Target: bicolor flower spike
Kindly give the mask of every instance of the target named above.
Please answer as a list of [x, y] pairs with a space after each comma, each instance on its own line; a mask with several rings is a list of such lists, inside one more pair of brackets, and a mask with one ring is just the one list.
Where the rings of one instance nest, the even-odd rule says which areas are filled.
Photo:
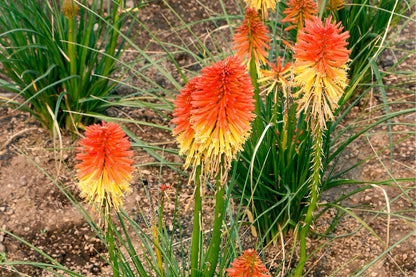
[[129, 151], [130, 147], [130, 143], [125, 133], [118, 124], [103, 122], [102, 125], [96, 124], [86, 127], [85, 133], [86, 137], [79, 142], [80, 147], [76, 148], [81, 152], [76, 155], [76, 159], [82, 162], [75, 166], [78, 170], [79, 186], [81, 190], [81, 196], [85, 198], [88, 202], [96, 202], [101, 206], [105, 205], [117, 209], [122, 205], [122, 197], [125, 192], [129, 191], [129, 182], [132, 177], [132, 173], [134, 169], [132, 166], [133, 160], [128, 157], [133, 157], [133, 152]]
[[280, 1], [281, 0], [245, 0], [247, 4], [247, 7], [252, 8], [256, 10], [261, 10], [262, 16], [262, 18], [267, 19], [268, 17], [268, 10], [271, 9], [273, 13], [274, 12], [276, 8], [276, 3]]
[[346, 69], [350, 51], [346, 47], [348, 44], [347, 40], [349, 36], [348, 32], [342, 32], [343, 28], [340, 24], [331, 23], [331, 18], [325, 18], [324, 24], [319, 17], [315, 17], [311, 20], [306, 20], [304, 30], [300, 31], [298, 35], [298, 41], [295, 46], [294, 53], [295, 63], [293, 68], [295, 76], [294, 80], [295, 84], [302, 88], [293, 96], [297, 97], [298, 109], [298, 113], [308, 110], [307, 115], [312, 119], [313, 123], [312, 130], [319, 128], [326, 129], [326, 121], [333, 120], [333, 112], [338, 106], [338, 102], [341, 97], [348, 82]]
[[313, 16], [317, 15], [318, 11], [317, 5], [315, 0], [289, 0], [287, 8], [282, 12], [287, 15], [281, 22], [289, 22], [294, 24], [284, 29], [289, 30], [294, 28], [303, 29], [303, 25], [305, 20], [311, 19]]
[[254, 249], [250, 249], [243, 251], [243, 253], [238, 259], [236, 258], [233, 263], [230, 263], [231, 267], [227, 269], [227, 276], [232, 277], [271, 277], [268, 270], [262, 262]]
[[261, 63], [265, 63], [267, 55], [268, 55], [266, 50], [270, 50], [269, 42], [270, 44], [269, 32], [268, 28], [263, 22], [255, 9], [249, 8], [246, 11], [245, 18], [241, 26], [236, 29], [233, 40], [234, 40], [234, 45], [233, 50], [237, 51], [235, 56], [239, 56], [242, 59], [243, 63], [249, 65], [251, 60], [254, 59], [257, 68], [259, 69]]
[[182, 90], [175, 103], [173, 123], [178, 124], [173, 133], [179, 143], [180, 153], [186, 154], [185, 169], [189, 166], [202, 165], [204, 174], [210, 172], [214, 174], [219, 172], [220, 166], [228, 169], [236, 155], [242, 148], [251, 130], [250, 124], [254, 117], [254, 110], [253, 87], [246, 66], [242, 65], [238, 57], [232, 56], [202, 69], [202, 75], [191, 80]]
[[277, 86], [281, 86], [283, 92], [283, 96], [286, 97], [288, 96], [287, 89], [290, 85], [288, 79], [291, 72], [291, 68], [292, 64], [288, 63], [282, 67], [281, 58], [282, 57], [278, 57], [276, 61], [276, 65], [272, 64], [268, 62], [270, 69], [268, 70], [261, 70], [261, 76], [263, 77], [258, 80], [259, 83], [264, 83], [267, 87], [265, 90], [267, 94], [274, 90]]
[[243, 145], [248, 137], [251, 130], [250, 122], [254, 119], [254, 96], [252, 83], [246, 68], [238, 57], [231, 56], [227, 58], [203, 69], [197, 86], [199, 89], [194, 92], [192, 96], [192, 104], [193, 108], [191, 122], [195, 131], [195, 139], [198, 144], [198, 147], [204, 156], [204, 164], [207, 170], [214, 172], [218, 172], [220, 163], [227, 169], [238, 152], [242, 150]]

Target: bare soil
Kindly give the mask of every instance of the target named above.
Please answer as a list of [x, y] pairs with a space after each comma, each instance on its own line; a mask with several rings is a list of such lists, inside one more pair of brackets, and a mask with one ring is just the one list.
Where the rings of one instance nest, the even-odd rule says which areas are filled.
[[[70, 269], [87, 276], [111, 276], [109, 267], [100, 255], [107, 256], [105, 247], [75, 207], [63, 193], [62, 188], [72, 194], [82, 203], [76, 183], [74, 164], [76, 142], [70, 136], [64, 135], [62, 142], [56, 140], [25, 112], [0, 107], [0, 227], [18, 236], [37, 247]], [[415, 178], [415, 137], [411, 136], [396, 144], [391, 151], [386, 149], [352, 170], [344, 174], [344, 178], [374, 182], [374, 186], [347, 198], [338, 204], [351, 208], [355, 215], [345, 214], [327, 237], [308, 236], [308, 252], [316, 251], [306, 266], [307, 276], [349, 276], [371, 261], [415, 229], [399, 216], [387, 217], [386, 211], [414, 218], [415, 183], [400, 183], [410, 197], [404, 197], [400, 188], [375, 185], [378, 181], [394, 178]], [[167, 167], [149, 166], [155, 159], [137, 147], [134, 158], [137, 166], [132, 183], [132, 191], [125, 197], [124, 210], [139, 223], [149, 222], [154, 212], [152, 206], [157, 198], [160, 184], [174, 184], [179, 191], [179, 208], [184, 209], [192, 200], [193, 189], [185, 178]], [[416, 276], [416, 236], [414, 234], [395, 247], [365, 271], [364, 276]], [[342, 171], [389, 145], [388, 126], [380, 126], [350, 145], [341, 158], [337, 171]], [[165, 41], [180, 43], [180, 36], [173, 35], [171, 27], [166, 20], [174, 24], [179, 23], [161, 1], [153, 1], [139, 12], [139, 18]], [[0, 252], [4, 252], [8, 260], [46, 262], [45, 258], [17, 239], [3, 232], [0, 236]], [[219, 2], [211, 1], [205, 9], [194, 1], [178, 1], [169, 3], [188, 23], [205, 18], [213, 11], [222, 11]], [[169, 148], [175, 147], [175, 141], [169, 132], [150, 127], [126, 124], [130, 131], [144, 141]], [[170, 124], [167, 120], [146, 109], [112, 109], [107, 114], [121, 116], [127, 113], [130, 118], [160, 124]], [[362, 100], [347, 117], [344, 126], [361, 114], [383, 103], [380, 93], [375, 91], [370, 96]], [[414, 131], [416, 112], [394, 118], [392, 122], [409, 123], [393, 126], [393, 142], [406, 136], [405, 132]], [[265, 250], [265, 262], [268, 268], [275, 272], [283, 257], [282, 245], [268, 245]], [[362, 185], [348, 185], [325, 191], [321, 199], [322, 203], [330, 202]], [[312, 227], [319, 233], [327, 229], [336, 215], [336, 209], [327, 209]], [[176, 230], [171, 230], [176, 190], [171, 188], [167, 192], [170, 197], [166, 204], [166, 223], [172, 234], [178, 235]], [[414, 36], [415, 27], [413, 22], [399, 38], [407, 41], [402, 46], [408, 50], [415, 49]], [[384, 52], [380, 66], [382, 70], [388, 70], [394, 61], [400, 59], [401, 51]], [[389, 102], [401, 99], [416, 101], [415, 96], [397, 89], [389, 89], [387, 93]], [[192, 226], [192, 213], [188, 212], [181, 215], [182, 237], [190, 237]], [[48, 276], [47, 272], [34, 267], [20, 265], [15, 268], [27, 276]], [[150, 51], [157, 51], [150, 37], [145, 32], [135, 39], [138, 47], [145, 47]], [[397, 70], [415, 70], [415, 55], [404, 60]], [[194, 31], [201, 36], [219, 27], [208, 22], [201, 25]], [[180, 65], [192, 71], [200, 70], [189, 65], [190, 57], [178, 55], [177, 59]], [[19, 276], [12, 267], [0, 268], [0, 276]], [[284, 271], [278, 276], [283, 276], [297, 263], [295, 254], [291, 261], [286, 261]], [[205, 214], [212, 215], [213, 202], [207, 197], [204, 201]], [[250, 246], [255, 239], [250, 232], [242, 232], [242, 239]], [[389, 75], [386, 80], [387, 84], [394, 84], [404, 80]], [[160, 153], [169, 161], [180, 162], [179, 158], [171, 154]], [[168, 82], [154, 72], [156, 82], [168, 86]], [[237, 13], [233, 3], [229, 3], [226, 8], [228, 13]], [[399, 104], [392, 107], [391, 112], [411, 107]], [[368, 122], [374, 121], [376, 117], [385, 111], [381, 110], [369, 116]], [[405, 88], [415, 92], [415, 83], [409, 81]], [[122, 87], [118, 93], [123, 94], [131, 93], [128, 88]], [[361, 219], [373, 230], [374, 234], [360, 224]], [[208, 216], [204, 218], [205, 226], [209, 226], [212, 217]], [[136, 52], [127, 53], [127, 59], [135, 59]], [[293, 241], [289, 237], [286, 243], [288, 250]], [[145, 191], [150, 192], [150, 203]], [[85, 210], [91, 209], [84, 203]], [[141, 80], [135, 80], [139, 86]]]

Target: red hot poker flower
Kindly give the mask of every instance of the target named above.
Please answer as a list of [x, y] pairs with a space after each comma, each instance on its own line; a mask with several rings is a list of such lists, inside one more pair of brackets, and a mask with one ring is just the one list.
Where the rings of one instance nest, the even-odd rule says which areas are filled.
[[[345, 0], [327, 0], [326, 3], [326, 8], [329, 10], [335, 11], [338, 10], [343, 9], [345, 5]], [[318, 8], [319, 10], [322, 6], [324, 0], [318, 0]]]
[[256, 253], [254, 249], [250, 249], [243, 251], [243, 253], [238, 259], [234, 259], [234, 262], [230, 264], [232, 266], [226, 270], [229, 277], [271, 277], [269, 272]]
[[346, 40], [350, 37], [347, 31], [342, 33], [342, 28], [339, 23], [331, 23], [331, 18], [326, 18], [324, 24], [319, 17], [315, 17], [311, 20], [306, 20], [304, 30], [300, 31], [298, 35], [298, 41], [295, 46], [294, 53], [296, 60], [294, 66], [294, 83], [302, 88], [295, 95], [298, 99], [298, 112], [305, 111], [311, 106], [311, 111], [307, 114], [314, 119], [312, 121], [319, 123], [312, 129], [321, 128], [326, 128], [326, 121], [333, 119], [333, 110], [338, 107], [338, 102], [344, 91], [347, 84], [346, 65], [349, 59], [350, 50], [345, 47], [349, 44]]
[[305, 20], [310, 19], [318, 13], [317, 5], [315, 0], [290, 0], [287, 8], [282, 12], [287, 15], [281, 22], [289, 22], [294, 24], [284, 29], [289, 30], [295, 28], [302, 29]]
[[234, 159], [238, 151], [241, 151], [251, 129], [250, 123], [254, 117], [254, 110], [253, 87], [247, 69], [238, 57], [231, 56], [223, 60], [202, 69], [202, 73], [196, 85], [198, 89], [193, 92], [192, 99], [191, 123], [195, 133], [194, 137], [198, 145], [199, 150], [204, 156], [204, 165], [207, 165], [206, 170], [213, 172], [218, 172], [219, 166], [222, 162], [226, 169], [229, 167], [232, 159]]
[[237, 50], [236, 56], [238, 56], [242, 59], [244, 64], [249, 64], [253, 57], [257, 68], [259, 68], [260, 64], [266, 62], [267, 53], [266, 49], [270, 49], [270, 46], [268, 45], [269, 41], [270, 43], [269, 32], [266, 25], [265, 26], [255, 9], [248, 8], [246, 11], [245, 18], [241, 26], [237, 28], [233, 39], [234, 41], [234, 45], [233, 50]]
[[129, 190], [129, 180], [131, 179], [134, 168], [131, 166], [134, 161], [128, 157], [133, 156], [133, 152], [129, 151], [130, 145], [128, 138], [119, 125], [109, 122], [110, 123], [103, 122], [102, 125], [96, 124], [86, 127], [86, 137], [80, 141], [78, 150], [82, 152], [76, 155], [76, 159], [82, 162], [75, 166], [78, 170], [79, 186], [81, 190], [81, 196], [90, 202], [96, 202], [100, 205], [105, 204], [116, 209], [122, 204], [121, 195]]
[[267, 19], [268, 17], [268, 10], [270, 9], [274, 12], [276, 7], [276, 3], [280, 1], [281, 0], [245, 0], [247, 4], [247, 6], [256, 10], [260, 10], [262, 14], [263, 19]]
[[278, 57], [276, 61], [276, 65], [267, 62], [271, 70], [261, 70], [261, 75], [264, 76], [257, 81], [260, 83], [266, 82], [265, 86], [269, 86], [265, 90], [267, 94], [271, 92], [276, 87], [280, 85], [282, 88], [284, 97], [287, 97], [287, 89], [290, 85], [289, 84], [288, 78], [291, 72], [290, 71], [292, 64], [288, 63], [282, 68], [281, 57]]

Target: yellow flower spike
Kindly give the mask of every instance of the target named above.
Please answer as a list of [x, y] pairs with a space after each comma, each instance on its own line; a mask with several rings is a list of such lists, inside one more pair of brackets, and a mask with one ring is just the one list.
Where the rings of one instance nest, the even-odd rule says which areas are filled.
[[268, 11], [269, 9], [273, 11], [271, 12], [274, 12], [276, 8], [276, 4], [281, 0], [245, 0], [247, 4], [247, 7], [252, 8], [256, 10], [260, 10], [262, 14], [263, 19], [267, 19], [268, 17]]

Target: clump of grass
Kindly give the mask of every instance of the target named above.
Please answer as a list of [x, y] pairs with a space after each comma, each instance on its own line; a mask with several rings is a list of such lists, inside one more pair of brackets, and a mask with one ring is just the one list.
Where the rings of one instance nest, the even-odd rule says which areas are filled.
[[0, 3], [0, 61], [3, 66], [0, 72], [8, 79], [1, 82], [2, 87], [16, 93], [24, 98], [23, 103], [7, 99], [1, 99], [2, 104], [30, 112], [46, 128], [52, 132], [58, 129], [76, 132], [78, 127], [91, 122], [91, 118], [84, 116], [80, 113], [102, 113], [106, 107], [105, 100], [113, 93], [117, 83], [109, 80], [115, 71], [125, 71], [117, 65], [117, 60], [123, 52], [124, 44], [119, 39], [119, 30], [126, 14], [119, 14], [122, 1], [110, 2], [109, 13], [104, 13], [103, 1], [92, 0], [90, 7], [86, 0], [78, 1], [67, 0], [57, 1], [39, 1], [35, 0], [13, 1], [6, 0]]

